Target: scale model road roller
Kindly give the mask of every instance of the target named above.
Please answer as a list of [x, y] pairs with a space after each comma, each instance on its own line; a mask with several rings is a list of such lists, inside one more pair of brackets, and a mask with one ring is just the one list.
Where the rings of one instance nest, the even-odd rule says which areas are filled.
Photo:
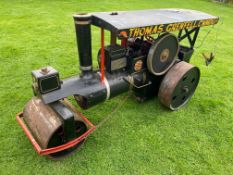
[[[200, 28], [204, 26], [214, 25], [218, 22], [219, 18], [199, 11], [179, 9], [161, 9], [157, 10], [124, 11], [114, 12], [81, 13], [73, 15], [77, 41], [81, 74], [62, 80], [60, 80], [58, 71], [51, 67], [46, 67], [32, 71], [32, 88], [35, 95], [26, 105], [23, 111], [16, 116], [17, 120], [20, 125], [36, 150], [41, 155], [46, 155], [53, 159], [60, 159], [74, 151], [82, 145], [86, 139], [96, 128], [91, 122], [68, 101], [66, 97], [72, 96], [81, 108], [87, 109], [106, 100], [130, 90], [134, 93], [137, 101], [142, 102], [156, 96], [164, 106], [172, 110], [176, 110], [183, 106], [190, 100], [196, 89], [200, 78], [200, 72], [199, 68], [189, 63], [191, 57], [194, 51], [194, 47]], [[101, 42], [97, 58], [99, 66], [99, 70], [94, 70], [92, 64], [91, 29], [91, 24], [100, 28]], [[110, 39], [109, 45], [105, 45], [104, 31], [109, 31]], [[181, 44], [182, 40], [186, 40], [186, 44]]]

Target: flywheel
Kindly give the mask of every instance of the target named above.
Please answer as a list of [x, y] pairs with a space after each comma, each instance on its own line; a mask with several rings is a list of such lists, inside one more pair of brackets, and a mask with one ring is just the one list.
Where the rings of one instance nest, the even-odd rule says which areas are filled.
[[176, 36], [172, 34], [168, 33], [166, 33], [157, 38], [152, 45], [149, 51], [147, 59], [147, 65], [148, 69], [152, 74], [157, 75], [162, 75], [166, 73], [171, 67], [175, 62], [179, 49], [179, 42]]
[[158, 96], [160, 100], [161, 103], [172, 110], [176, 110], [185, 105], [190, 99], [194, 93], [198, 84], [200, 77], [200, 69], [190, 64], [183, 61], [180, 62], [176, 63], [167, 73], [163, 79], [160, 86]]

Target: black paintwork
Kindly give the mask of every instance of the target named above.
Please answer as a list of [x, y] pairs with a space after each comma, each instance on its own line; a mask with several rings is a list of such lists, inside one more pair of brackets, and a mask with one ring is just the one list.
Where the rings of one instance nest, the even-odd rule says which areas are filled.
[[91, 22], [91, 16], [87, 15], [88, 16], [80, 15], [76, 15], [75, 14], [74, 19], [76, 34], [77, 44], [78, 48], [79, 60], [80, 67], [82, 71], [83, 76], [88, 75], [92, 70], [92, 56], [91, 37], [91, 26], [90, 20]]
[[[199, 32], [200, 31], [200, 27], [197, 27], [190, 30], [186, 29], [184, 29], [185, 33], [186, 34], [182, 35], [183, 31], [184, 30], [180, 30], [178, 35], [178, 39], [180, 43], [183, 39], [187, 38], [191, 49], [193, 49], [194, 46]], [[192, 37], [193, 32], [194, 34]]]
[[[126, 52], [126, 48], [117, 44], [113, 44], [115, 45], [109, 45], [105, 47], [104, 46], [105, 62], [105, 68], [107, 72], [111, 73], [117, 70], [125, 68], [127, 64]], [[101, 64], [100, 65], [101, 60], [100, 58], [101, 54], [101, 48], [98, 53], [98, 60], [100, 66]]]
[[206, 13], [198, 11], [193, 10], [181, 9], [152, 9], [150, 10], [126, 11], [119, 11], [115, 13], [109, 12], [102, 12], [92, 13], [92, 24], [114, 32], [118, 33], [118, 31], [125, 30], [127, 29], [140, 27], [151, 26], [163, 24], [169, 24], [183, 22], [196, 21], [208, 19], [218, 19], [218, 17], [210, 15]]
[[37, 94], [44, 94], [49, 92], [54, 91], [60, 88], [61, 85], [60, 84], [59, 74], [58, 71], [53, 68], [49, 66], [48, 67], [32, 71], [33, 85], [32, 85], [34, 93]]
[[[102, 83], [100, 79], [100, 75], [96, 72], [93, 72], [93, 78], [89, 79], [85, 79], [79, 76], [72, 77], [67, 79], [63, 80], [63, 84], [62, 84], [60, 89], [56, 91], [50, 92], [52, 93], [43, 94], [41, 97], [46, 104], [62, 99], [69, 96], [78, 95], [82, 96], [89, 100], [89, 105], [91, 106], [105, 100], [107, 95], [106, 86]], [[118, 94], [125, 92], [129, 90], [129, 84], [122, 79], [128, 75], [129, 74], [125, 71], [120, 71], [118, 72], [113, 73], [115, 74], [110, 74], [106, 72], [106, 77], [110, 86], [110, 90], [111, 94], [110, 97], [113, 97]]]
[[50, 104], [50, 106], [58, 115], [61, 118], [63, 127], [64, 139], [67, 141], [65, 142], [69, 141], [74, 140], [72, 139], [76, 138], [76, 131], [74, 119], [74, 115], [71, 110], [70, 110], [63, 104], [59, 101], [57, 101], [55, 102]]
[[180, 49], [178, 55], [179, 59], [186, 62], [189, 62], [191, 57], [192, 57], [192, 55], [194, 51], [194, 49], [184, 46], [180, 46]]

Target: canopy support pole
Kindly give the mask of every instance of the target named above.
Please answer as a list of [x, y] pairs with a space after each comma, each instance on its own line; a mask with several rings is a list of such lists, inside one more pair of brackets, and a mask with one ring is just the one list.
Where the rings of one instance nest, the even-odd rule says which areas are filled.
[[[192, 47], [192, 50], [194, 46], [200, 29], [200, 27], [195, 27], [197, 28], [190, 29], [192, 30], [184, 29], [185, 33], [186, 34], [182, 35], [183, 30], [180, 30], [178, 36], [179, 41], [180, 43], [183, 39], [187, 38], [189, 42], [190, 46], [191, 49]], [[194, 33], [193, 37], [191, 37], [191, 34]]]

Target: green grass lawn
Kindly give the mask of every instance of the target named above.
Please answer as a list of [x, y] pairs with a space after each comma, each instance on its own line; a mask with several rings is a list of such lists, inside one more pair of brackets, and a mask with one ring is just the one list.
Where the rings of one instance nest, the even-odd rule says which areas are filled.
[[[233, 57], [233, 6], [198, 0], [165, 0], [161, 1], [143, 0], [94, 1], [76, 0], [68, 1], [22, 0], [18, 1], [10, 0], [0, 0], [0, 7], [0, 141], [0, 174], [98, 174], [102, 175], [109, 174], [154, 174], [233, 174]], [[55, 162], [37, 155], [30, 143], [15, 120], [15, 114], [22, 110], [25, 104], [32, 96], [30, 73], [32, 69], [37, 69], [45, 65], [51, 65], [59, 71], [62, 78], [77, 74], [78, 70], [77, 52], [73, 21], [72, 15], [76, 12], [111, 11], [122, 10], [150, 9], [153, 8], [185, 8], [198, 10], [219, 16], [223, 20], [211, 32], [202, 46], [193, 55], [191, 62], [201, 68], [201, 79], [196, 92], [189, 104], [179, 111], [171, 112], [162, 107], [159, 103], [157, 98], [142, 104], [138, 104], [133, 97], [129, 98], [122, 109], [113, 114], [112, 118], [94, 133], [89, 138], [82, 149], [63, 161]], [[83, 112], [92, 121], [96, 124], [119, 104], [126, 94], [125, 94]], [[216, 35], [218, 39], [216, 58], [209, 67], [205, 66], [201, 53], [213, 51], [215, 47]], [[93, 55], [95, 67], [97, 67], [96, 57], [100, 44], [100, 35], [98, 29], [93, 27]], [[211, 27], [202, 27], [196, 46], [201, 44], [202, 39]]]

